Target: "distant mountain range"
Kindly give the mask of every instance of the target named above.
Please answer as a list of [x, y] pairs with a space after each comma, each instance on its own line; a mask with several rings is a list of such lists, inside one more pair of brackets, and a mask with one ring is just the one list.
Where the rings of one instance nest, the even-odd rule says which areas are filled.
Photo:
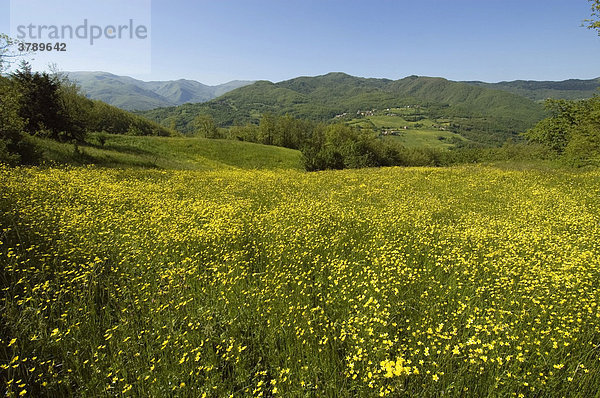
[[180, 106], [146, 111], [140, 114], [162, 124], [186, 133], [194, 131], [194, 118], [201, 113], [212, 116], [218, 125], [223, 127], [258, 122], [262, 114], [290, 115], [299, 118], [325, 122], [351, 117], [361, 111], [418, 106], [423, 117], [443, 123], [451, 123], [453, 131], [475, 142], [496, 145], [526, 130], [546, 116], [542, 105], [528, 98], [501, 90], [436, 78], [412, 76], [398, 80], [360, 78], [341, 73], [330, 73], [322, 76], [297, 78], [277, 83], [262, 81], [234, 90], [210, 101], [200, 104], [185, 104]]
[[[201, 103], [209, 101], [238, 88], [253, 84], [255, 81], [233, 81], [215, 86], [209, 86], [193, 80], [152, 81], [148, 82], [125, 76], [120, 76], [105, 72], [68, 72], [69, 77], [80, 85], [85, 95], [90, 98], [99, 100], [126, 110], [135, 110], [144, 111], [157, 108], [177, 106], [188, 103]], [[585, 80], [572, 79], [563, 81], [530, 81], [520, 80], [507, 82], [489, 83], [478, 81], [465, 81], [461, 83], [487, 88], [505, 91], [528, 98], [535, 101], [540, 101], [549, 98], [572, 99], [585, 99], [599, 93], [600, 78]]]
[[276, 83], [265, 81], [235, 81], [217, 86], [210, 86], [191, 80], [161, 81], [147, 82], [103, 72], [71, 72], [69, 77], [78, 83], [89, 98], [97, 99], [126, 110], [135, 110], [141, 115], [165, 126], [186, 133], [194, 132], [194, 118], [199, 114], [211, 115], [220, 127], [259, 122], [262, 114], [269, 113], [325, 122], [336, 120], [341, 115], [353, 115], [360, 111], [418, 105], [424, 118], [452, 124], [452, 131], [474, 142], [496, 145], [525, 131], [546, 116], [541, 101], [547, 98], [582, 99], [591, 97], [599, 93], [600, 79], [553, 81], [521, 81], [490, 83], [476, 81], [456, 82], [440, 78], [411, 76], [398, 80], [362, 78], [340, 73], [330, 73], [322, 76], [302, 77]]
[[199, 103], [211, 100], [237, 88], [254, 83], [250, 81], [233, 81], [215, 86], [206, 85], [196, 81], [183, 79], [172, 81], [155, 81], [147, 82], [124, 76], [120, 76], [104, 72], [68, 72], [68, 77], [79, 85], [86, 96], [92, 99], [100, 100], [114, 106], [127, 110], [147, 110], [162, 107], [176, 106], [186, 103]]

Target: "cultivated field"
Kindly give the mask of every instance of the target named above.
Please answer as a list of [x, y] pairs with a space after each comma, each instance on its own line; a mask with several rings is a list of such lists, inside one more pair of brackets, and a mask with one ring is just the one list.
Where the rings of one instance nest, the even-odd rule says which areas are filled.
[[347, 124], [364, 129], [371, 129], [380, 133], [385, 131], [394, 132], [394, 135], [390, 135], [385, 138], [395, 140], [409, 148], [424, 148], [447, 149], [454, 147], [458, 143], [469, 142], [464, 137], [451, 131], [448, 120], [436, 121], [428, 118], [423, 114], [421, 109], [411, 108], [392, 108], [388, 111], [379, 111], [372, 115], [354, 119], [348, 121]]
[[600, 384], [600, 172], [505, 170], [489, 167], [459, 167], [446, 169], [369, 169], [308, 174], [296, 171], [156, 171], [83, 168], [49, 169], [0, 169], [1, 373], [8, 396], [84, 396], [295, 397], [460, 396], [597, 397]]

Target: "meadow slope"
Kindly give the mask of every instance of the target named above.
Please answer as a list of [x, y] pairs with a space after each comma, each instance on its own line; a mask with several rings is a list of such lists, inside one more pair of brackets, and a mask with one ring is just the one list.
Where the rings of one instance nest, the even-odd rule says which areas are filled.
[[268, 397], [485, 396], [596, 397], [600, 383], [600, 320], [598, 283], [600, 276], [600, 172], [501, 170], [490, 167], [458, 167], [449, 169], [393, 168], [324, 172], [219, 170], [215, 172], [99, 169], [93, 168], [39, 169], [0, 168], [0, 260], [2, 267], [0, 370], [7, 396], [97, 396]]
[[194, 170], [243, 169], [303, 169], [302, 154], [298, 151], [285, 148], [231, 140], [208, 139], [199, 137], [170, 137], [136, 136], [90, 133], [84, 142], [75, 149], [74, 145], [36, 137], [28, 138], [40, 154], [41, 161], [52, 164], [91, 165], [114, 168], [149, 168], [179, 170]]

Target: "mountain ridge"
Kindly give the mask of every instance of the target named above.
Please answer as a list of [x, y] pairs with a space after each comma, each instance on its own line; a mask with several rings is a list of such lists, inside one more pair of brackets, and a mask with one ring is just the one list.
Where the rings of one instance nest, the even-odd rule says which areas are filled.
[[140, 111], [163, 107], [175, 106], [190, 103], [206, 102], [236, 88], [252, 83], [252, 81], [235, 80], [215, 86], [210, 86], [194, 80], [183, 79], [164, 81], [143, 81], [127, 76], [121, 76], [106, 72], [99, 71], [91, 72], [79, 72], [66, 72], [66, 75], [80, 86], [83, 92], [88, 98], [100, 100], [125, 110], [132, 111], [136, 110]]
[[193, 119], [199, 114], [209, 114], [220, 127], [253, 123], [258, 123], [261, 115], [267, 113], [291, 116], [321, 122], [334, 121], [338, 115], [352, 115], [364, 110], [417, 106], [428, 111], [425, 116], [431, 119], [451, 119], [463, 136], [474, 139], [473, 130], [479, 136], [475, 141], [489, 141], [481, 134], [487, 134], [490, 140], [497, 144], [530, 128], [545, 116], [542, 105], [524, 97], [501, 90], [486, 88], [436, 77], [411, 76], [397, 80], [355, 77], [341, 72], [334, 72], [314, 77], [304, 76], [280, 82], [259, 81], [229, 92], [217, 98], [202, 104], [187, 104], [177, 107], [157, 109], [139, 113], [153, 120], [187, 133], [193, 132]]
[[463, 81], [463, 83], [502, 90], [526, 97], [535, 101], [540, 101], [548, 98], [574, 100], [591, 98], [592, 96], [600, 94], [600, 77], [591, 79], [570, 79], [559, 81], [513, 80], [515, 81], [503, 81], [495, 83], [490, 83], [479, 81]]

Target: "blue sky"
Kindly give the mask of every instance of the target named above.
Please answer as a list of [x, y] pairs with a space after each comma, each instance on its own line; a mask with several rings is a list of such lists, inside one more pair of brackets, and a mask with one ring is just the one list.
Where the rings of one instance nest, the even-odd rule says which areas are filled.
[[[211, 85], [236, 79], [280, 81], [302, 75], [318, 75], [333, 71], [340, 71], [359, 76], [397, 79], [410, 75], [439, 76], [454, 80], [482, 80], [491, 82], [517, 79], [556, 80], [600, 77], [600, 37], [594, 32], [581, 27], [582, 20], [590, 16], [590, 6], [587, 0], [403, 0], [339, 1], [335, 0], [305, 1], [246, 0], [176, 1], [151, 0], [151, 51], [148, 68], [139, 68], [126, 73], [142, 80], [194, 79]], [[123, 56], [108, 57], [96, 50], [98, 56], [82, 56], [74, 64], [75, 54], [64, 55], [57, 63], [59, 68], [70, 70], [73, 64], [80, 69], [116, 72], [132, 63]], [[70, 16], [75, 22], [94, 15], [93, 7], [107, 0], [76, 0], [80, 8]], [[0, 32], [10, 32], [9, 0], [0, 0]], [[126, 19], [128, 10], [120, 15]], [[87, 3], [90, 13], [84, 12]]]

